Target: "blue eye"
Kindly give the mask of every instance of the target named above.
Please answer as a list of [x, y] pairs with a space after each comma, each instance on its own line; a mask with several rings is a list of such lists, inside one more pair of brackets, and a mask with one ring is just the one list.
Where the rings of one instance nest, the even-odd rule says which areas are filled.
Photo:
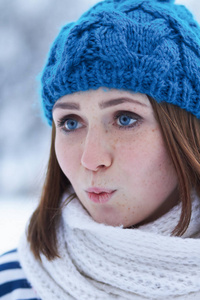
[[74, 130], [80, 127], [79, 122], [76, 120], [72, 119], [68, 119], [65, 123], [64, 125], [66, 129], [70, 131], [73, 130]]
[[62, 129], [66, 132], [74, 131], [82, 127], [82, 123], [75, 118], [77, 117], [75, 117], [71, 115], [72, 116], [65, 116], [60, 119], [57, 121], [58, 127]]
[[118, 116], [117, 120], [117, 124], [121, 126], [129, 126], [135, 123], [136, 121], [137, 123], [137, 119], [133, 117], [126, 114], [120, 114], [122, 115]]

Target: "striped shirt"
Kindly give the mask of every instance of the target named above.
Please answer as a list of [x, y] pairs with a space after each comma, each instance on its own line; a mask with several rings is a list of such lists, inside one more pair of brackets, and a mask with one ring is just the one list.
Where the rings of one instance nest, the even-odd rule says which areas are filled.
[[20, 264], [17, 250], [15, 249], [0, 256], [0, 299], [3, 300], [39, 300], [39, 299], [36, 293], [33, 289], [28, 281]]

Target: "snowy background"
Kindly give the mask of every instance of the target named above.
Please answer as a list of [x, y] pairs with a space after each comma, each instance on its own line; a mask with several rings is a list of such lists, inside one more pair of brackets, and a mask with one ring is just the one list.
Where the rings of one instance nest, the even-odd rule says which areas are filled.
[[[38, 84], [36, 78], [42, 69], [51, 44], [63, 24], [76, 20], [82, 13], [94, 4], [98, 2], [97, 0], [28, 0], [0, 0], [0, 253], [10, 249], [16, 246], [20, 235], [30, 215], [37, 203], [39, 196], [46, 168], [49, 150], [51, 129], [41, 120], [40, 115]], [[180, 0], [175, 2], [185, 4], [194, 14], [200, 22], [200, 0]]]

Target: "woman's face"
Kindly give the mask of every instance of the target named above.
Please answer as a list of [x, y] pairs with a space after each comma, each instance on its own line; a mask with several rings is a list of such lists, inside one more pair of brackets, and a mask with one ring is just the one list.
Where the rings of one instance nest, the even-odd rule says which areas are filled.
[[166, 149], [158, 123], [155, 119], [152, 107], [146, 95], [113, 89], [100, 88], [96, 90], [91, 90], [67, 95], [59, 99], [54, 106], [53, 117], [56, 128], [55, 150], [58, 162], [64, 173], [71, 183], [80, 201], [95, 221], [115, 226], [122, 225], [126, 227], [151, 221], [165, 213], [176, 204], [178, 198], [177, 191], [177, 177], [174, 167]]

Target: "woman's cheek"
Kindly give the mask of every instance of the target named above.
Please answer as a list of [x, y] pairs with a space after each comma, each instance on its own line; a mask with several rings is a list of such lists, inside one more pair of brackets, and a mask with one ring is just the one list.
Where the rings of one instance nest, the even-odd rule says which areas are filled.
[[58, 137], [55, 141], [55, 151], [58, 163], [60, 167], [65, 175], [69, 180], [75, 176], [74, 174], [77, 174], [78, 170], [78, 166], [80, 166], [80, 147], [78, 147], [74, 141], [72, 144], [72, 141], [67, 141], [70, 140], [65, 137], [66, 138], [62, 138]]

